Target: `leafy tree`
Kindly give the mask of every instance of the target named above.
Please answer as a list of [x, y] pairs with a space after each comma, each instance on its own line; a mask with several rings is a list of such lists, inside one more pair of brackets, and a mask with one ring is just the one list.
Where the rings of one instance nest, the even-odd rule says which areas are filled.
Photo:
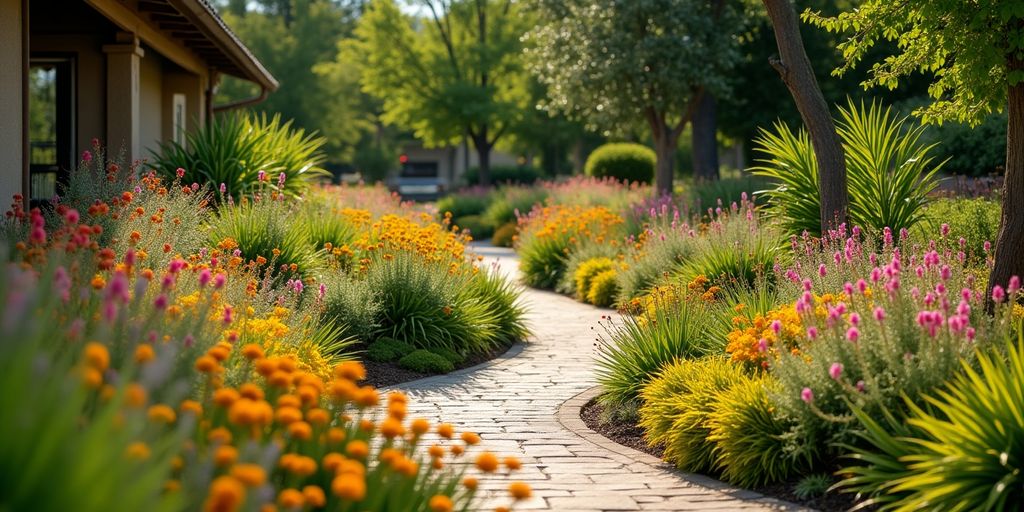
[[867, 51], [882, 41], [895, 41], [899, 47], [896, 53], [873, 65], [864, 86], [893, 87], [915, 71], [934, 75], [929, 91], [935, 101], [919, 112], [926, 121], [937, 122], [953, 119], [977, 125], [992, 111], [1007, 110], [1007, 146], [1000, 232], [996, 244], [996, 258], [989, 282], [989, 288], [995, 285], [1006, 286], [1012, 275], [1024, 276], [1024, 193], [1024, 2], [993, 0], [917, 0], [910, 2], [895, 2], [888, 0], [867, 0], [856, 10], [829, 18], [813, 12], [805, 12], [805, 18], [830, 30], [852, 33], [839, 47], [847, 62], [836, 71], [841, 74], [864, 58]]
[[420, 0], [418, 4], [428, 15], [423, 19], [404, 14], [393, 0], [374, 0], [368, 3], [355, 32], [357, 39], [352, 45], [363, 64], [361, 82], [364, 91], [382, 101], [384, 121], [412, 131], [429, 146], [452, 144], [467, 135], [478, 153], [480, 184], [489, 184], [490, 152], [508, 131], [527, 106], [526, 80], [521, 68], [521, 38], [528, 20], [519, 3], [508, 0]]
[[[331, 161], [341, 161], [351, 158], [354, 146], [362, 134], [353, 118], [360, 113], [353, 109], [352, 95], [348, 89], [338, 88], [339, 84], [321, 80], [314, 70], [318, 64], [332, 61], [336, 55], [339, 40], [351, 33], [361, 2], [357, 0], [262, 0], [257, 2], [232, 0], [225, 5], [224, 19], [275, 77], [280, 81], [280, 88], [264, 101], [249, 108], [253, 112], [280, 113], [284, 119], [292, 119], [297, 127], [318, 132], [328, 139], [327, 152]], [[226, 76], [218, 88], [216, 103], [224, 103], [255, 96], [259, 92], [251, 83]]]
[[589, 127], [609, 133], [622, 133], [646, 121], [657, 153], [656, 188], [658, 193], [671, 193], [674, 172], [674, 154], [680, 137], [704, 94], [723, 95], [729, 92], [729, 72], [738, 59], [735, 36], [742, 24], [741, 8], [734, 1], [678, 0], [540, 0], [542, 23], [529, 35], [532, 70], [549, 89], [549, 107], [586, 122]]

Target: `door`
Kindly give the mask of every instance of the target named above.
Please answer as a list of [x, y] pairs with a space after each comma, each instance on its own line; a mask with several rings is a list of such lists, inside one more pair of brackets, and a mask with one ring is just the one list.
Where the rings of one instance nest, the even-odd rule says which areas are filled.
[[33, 205], [48, 201], [57, 195], [67, 183], [70, 170], [75, 162], [74, 133], [74, 107], [73, 62], [69, 57], [33, 57], [30, 62], [29, 75], [29, 92], [30, 198]]

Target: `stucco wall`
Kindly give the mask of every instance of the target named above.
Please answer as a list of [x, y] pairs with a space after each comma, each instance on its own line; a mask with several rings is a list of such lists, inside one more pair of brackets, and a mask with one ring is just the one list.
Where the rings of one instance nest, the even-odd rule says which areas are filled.
[[0, 41], [0, 77], [0, 151], [0, 210], [6, 210], [13, 195], [22, 192], [23, 154], [23, 81], [23, 72], [22, 23], [21, 0], [0, 0]]

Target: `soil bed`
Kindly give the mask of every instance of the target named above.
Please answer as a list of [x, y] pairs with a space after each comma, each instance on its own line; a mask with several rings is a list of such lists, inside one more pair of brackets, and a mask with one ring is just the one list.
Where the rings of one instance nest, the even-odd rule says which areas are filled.
[[[647, 444], [643, 437], [643, 430], [635, 424], [627, 422], [604, 422], [604, 407], [595, 400], [591, 400], [581, 409], [581, 418], [588, 428], [617, 443], [660, 458], [664, 452], [661, 446], [652, 447]], [[845, 511], [853, 507], [856, 503], [849, 494], [830, 493], [814, 498], [800, 499], [793, 493], [793, 489], [797, 481], [784, 482], [751, 490], [783, 500], [824, 511]]]
[[[365, 345], [359, 345], [354, 349], [360, 352], [359, 360], [363, 363], [366, 369], [367, 378], [360, 383], [371, 385], [378, 388], [390, 387], [403, 383], [431, 376], [431, 374], [420, 373], [403, 368], [396, 362], [381, 362], [373, 361], [363, 357], [362, 353], [365, 349]], [[470, 355], [462, 364], [456, 365], [457, 370], [477, 365], [499, 357], [508, 351], [514, 343], [504, 343], [487, 352], [479, 353]]]

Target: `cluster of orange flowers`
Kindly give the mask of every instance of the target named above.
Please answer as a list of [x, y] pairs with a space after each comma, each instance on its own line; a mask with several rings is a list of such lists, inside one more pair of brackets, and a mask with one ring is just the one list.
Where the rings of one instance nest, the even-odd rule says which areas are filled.
[[[764, 314], [759, 313], [752, 316], [743, 314], [746, 306], [740, 303], [734, 308], [739, 314], [732, 319], [734, 330], [728, 334], [726, 350], [732, 362], [751, 366], [757, 368], [767, 368], [771, 359], [784, 351], [795, 355], [800, 353], [800, 343], [808, 340], [804, 323], [794, 304], [787, 304], [771, 310]], [[827, 309], [829, 305], [834, 305], [847, 299], [844, 294], [825, 294], [815, 297], [814, 316], [819, 319], [824, 319], [828, 313]]]
[[[222, 340], [196, 359], [194, 369], [202, 376], [197, 399], [185, 399], [176, 404], [150, 403], [147, 390], [138, 383], [127, 384], [124, 403], [125, 408], [144, 411], [150, 423], [171, 429], [179, 425], [194, 429], [173, 459], [164, 488], [167, 493], [181, 492], [188, 483], [203, 479], [203, 472], [212, 467], [203, 496], [190, 497], [208, 511], [263, 510], [411, 510], [425, 505], [431, 511], [447, 512], [469, 503], [478, 487], [478, 479], [469, 475], [457, 486], [458, 474], [446, 469], [447, 460], [462, 457], [467, 448], [482, 441], [476, 433], [464, 432], [458, 437], [452, 424], [431, 425], [426, 419], [407, 419], [407, 397], [399, 392], [389, 393], [383, 418], [377, 412], [381, 397], [374, 388], [357, 384], [366, 374], [360, 363], [348, 362], [335, 367], [329, 380], [301, 370], [293, 357], [267, 357], [261, 346], [252, 343], [239, 348]], [[110, 364], [110, 354], [102, 343], [88, 343], [84, 349], [82, 367], [84, 383], [103, 402], [111, 400], [117, 391], [102, 377]], [[484, 451], [476, 457], [475, 466], [483, 473], [496, 473], [503, 467], [510, 473], [522, 466], [513, 456], [500, 460], [494, 453]], [[141, 462], [151, 457], [153, 440], [141, 439], [130, 444], [124, 457]], [[239, 365], [249, 378], [235, 387], [224, 384], [225, 365]], [[151, 345], [139, 344], [134, 359], [140, 365], [152, 364], [156, 357]], [[526, 483], [512, 482], [508, 491], [514, 501], [530, 498], [531, 490]], [[430, 445], [424, 456], [420, 449], [431, 432], [441, 441]], [[422, 489], [412, 489], [418, 481]]]
[[657, 286], [642, 297], [633, 298], [624, 309], [629, 313], [651, 317], [657, 309], [668, 308], [685, 300], [706, 302], [710, 304], [717, 300], [722, 291], [719, 286], [711, 284], [710, 280], [705, 275], [699, 275], [684, 286], [671, 284]]
[[535, 209], [529, 216], [521, 219], [520, 232], [523, 239], [527, 234], [539, 238], [558, 238], [565, 239], [571, 247], [585, 240], [590, 240], [599, 244], [606, 243], [618, 246], [619, 242], [615, 237], [616, 231], [625, 221], [622, 216], [603, 206], [587, 206], [554, 204]]
[[446, 263], [456, 269], [465, 263], [465, 246], [471, 239], [469, 235], [460, 233], [456, 230], [447, 230], [449, 218], [443, 225], [436, 223], [430, 215], [423, 213], [405, 215], [387, 214], [372, 222], [370, 211], [346, 209], [341, 212], [360, 230], [357, 238], [349, 244], [338, 246], [327, 244], [324, 248], [343, 262], [354, 262], [356, 268], [364, 272], [368, 269], [371, 262], [371, 255], [375, 253], [386, 259], [392, 259], [397, 252], [412, 253], [431, 263]]

